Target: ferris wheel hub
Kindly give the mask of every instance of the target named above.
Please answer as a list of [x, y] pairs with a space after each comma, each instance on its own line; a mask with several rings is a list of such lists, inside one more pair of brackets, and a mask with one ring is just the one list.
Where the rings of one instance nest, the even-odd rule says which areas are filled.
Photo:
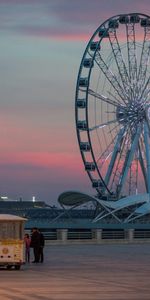
[[[116, 110], [116, 115], [117, 121], [121, 124], [126, 124], [131, 123], [133, 122], [137, 124], [145, 119], [145, 108], [144, 108], [142, 103], [138, 103], [136, 102], [128, 106], [130, 107], [122, 106], [118, 106]], [[150, 121], [150, 106], [146, 109], [149, 121]]]

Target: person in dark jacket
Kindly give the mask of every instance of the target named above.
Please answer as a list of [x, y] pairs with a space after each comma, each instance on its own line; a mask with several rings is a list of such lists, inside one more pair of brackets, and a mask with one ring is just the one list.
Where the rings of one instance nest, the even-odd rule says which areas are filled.
[[45, 245], [45, 240], [44, 236], [40, 230], [38, 230], [40, 235], [40, 241], [39, 256], [39, 260], [42, 264], [44, 260], [44, 256], [43, 249]]
[[37, 228], [36, 227], [32, 229], [31, 242], [30, 247], [34, 248], [33, 249], [34, 256], [34, 260], [33, 263], [38, 263], [39, 261], [40, 245], [40, 234]]

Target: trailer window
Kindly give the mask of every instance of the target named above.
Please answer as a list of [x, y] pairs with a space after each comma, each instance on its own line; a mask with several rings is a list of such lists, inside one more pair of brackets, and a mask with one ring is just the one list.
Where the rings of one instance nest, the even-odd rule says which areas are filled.
[[7, 237], [7, 226], [8, 224], [3, 222], [3, 223], [0, 224], [0, 239], [6, 239]]
[[22, 229], [20, 222], [1, 222], [0, 225], [0, 239], [20, 239], [22, 235], [21, 234], [21, 227]]

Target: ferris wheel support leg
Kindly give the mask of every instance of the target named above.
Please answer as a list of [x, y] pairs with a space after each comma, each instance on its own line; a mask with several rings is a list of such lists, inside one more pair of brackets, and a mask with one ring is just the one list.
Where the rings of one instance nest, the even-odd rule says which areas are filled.
[[119, 133], [118, 136], [114, 149], [110, 163], [108, 169], [107, 173], [105, 177], [105, 181], [104, 179], [106, 185], [108, 185], [110, 180], [110, 179], [113, 169], [116, 159], [118, 153], [120, 149], [121, 141], [125, 130], [126, 129], [122, 128]]
[[141, 168], [142, 171], [145, 184], [146, 191], [148, 194], [148, 185], [147, 178], [147, 174], [144, 163], [142, 155], [142, 152], [140, 144], [138, 145], [139, 151], [139, 160]]
[[147, 171], [147, 180], [148, 192], [150, 195], [150, 134], [149, 129], [147, 123], [148, 122], [145, 122], [144, 127], [144, 138], [146, 151]]
[[128, 174], [129, 169], [131, 165], [132, 161], [133, 160], [135, 151], [137, 147], [141, 131], [141, 127], [139, 126], [137, 130], [137, 132], [134, 137], [133, 142], [130, 149], [127, 153], [127, 154], [124, 164], [122, 174], [123, 174], [120, 180], [118, 190], [118, 196], [119, 196], [123, 187], [125, 183], [126, 178]]

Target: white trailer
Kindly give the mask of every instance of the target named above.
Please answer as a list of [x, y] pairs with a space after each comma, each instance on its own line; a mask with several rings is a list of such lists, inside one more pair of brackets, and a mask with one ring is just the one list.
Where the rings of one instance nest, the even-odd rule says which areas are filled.
[[24, 264], [25, 260], [24, 253], [24, 224], [26, 220], [27, 219], [18, 216], [6, 214], [0, 214], [0, 266], [5, 266], [9, 269], [13, 267], [13, 265], [16, 270], [19, 270], [22, 264]]

